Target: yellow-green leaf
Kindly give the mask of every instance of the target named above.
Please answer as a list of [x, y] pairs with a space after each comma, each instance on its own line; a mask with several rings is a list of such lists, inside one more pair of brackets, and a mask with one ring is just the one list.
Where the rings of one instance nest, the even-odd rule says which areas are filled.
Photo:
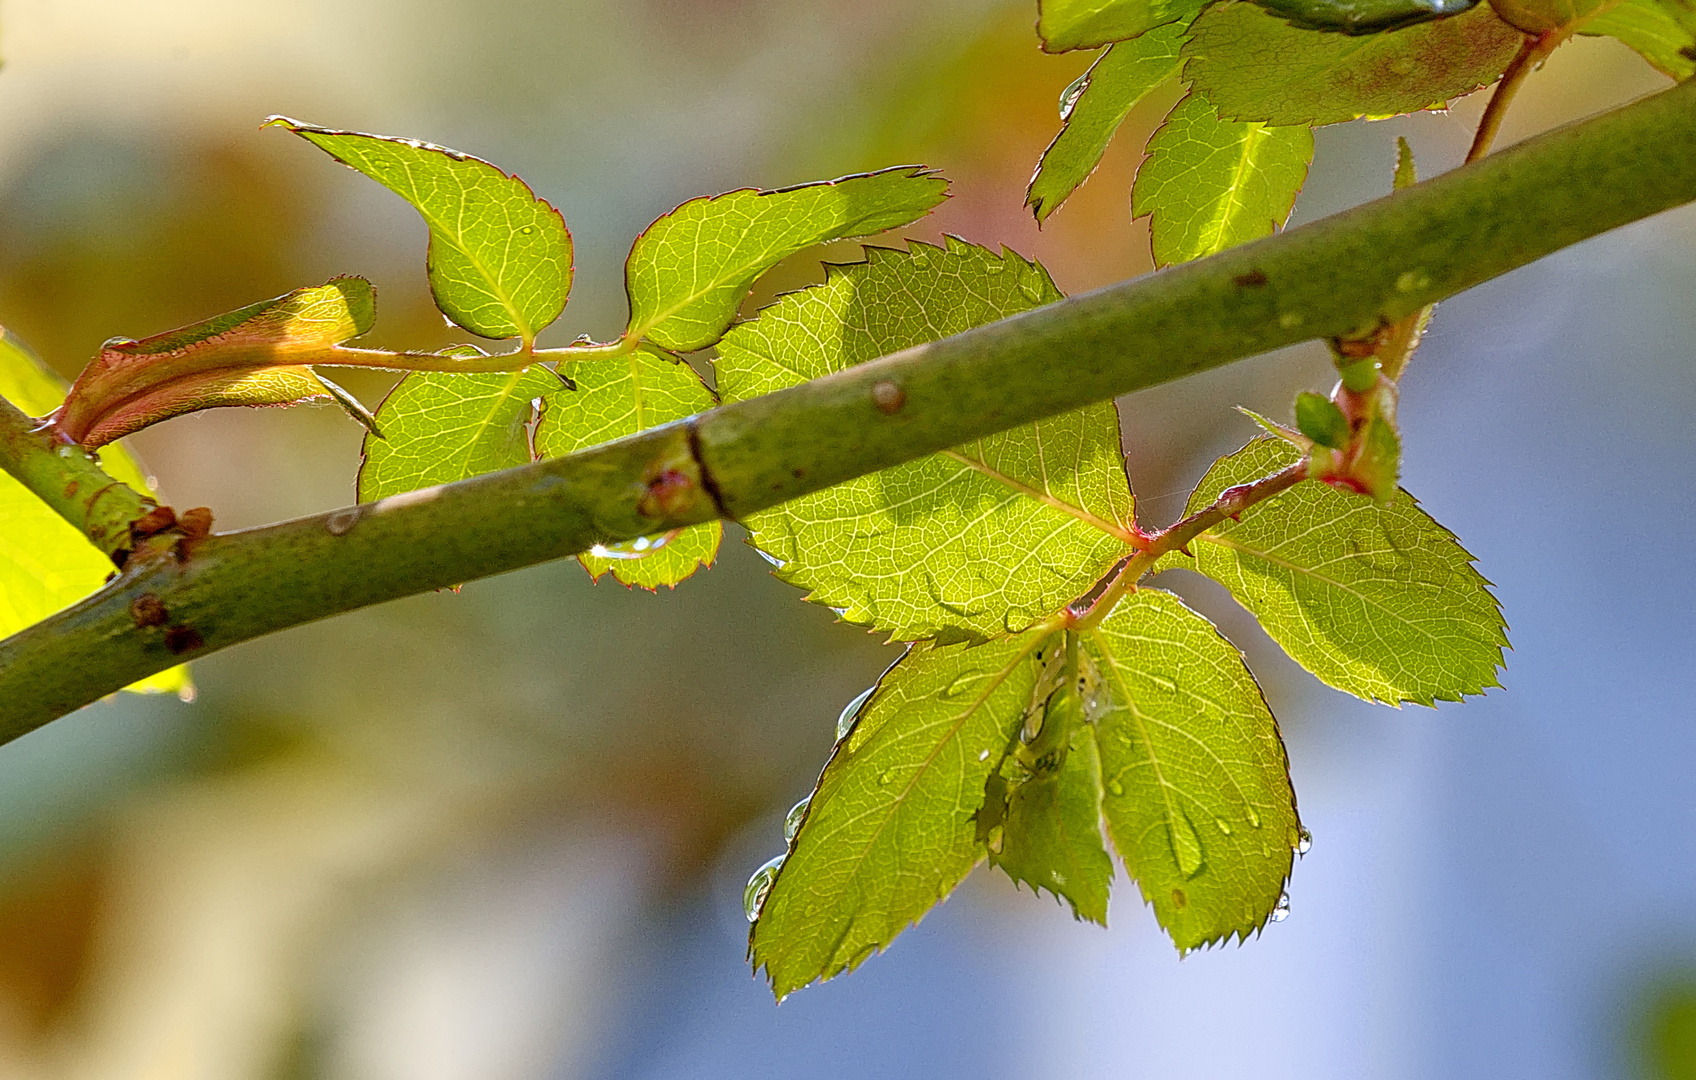
[[755, 279], [782, 259], [805, 248], [837, 239], [875, 234], [917, 220], [946, 198], [948, 182], [920, 167], [900, 167], [777, 191], [745, 189], [714, 197], [690, 200], [656, 221], [635, 241], [625, 269], [631, 312], [627, 338], [646, 339], [675, 352], [695, 351], [715, 343], [729, 326]]
[[[1468, 552], [1403, 490], [1383, 505], [1310, 479], [1201, 535], [1189, 545], [1195, 559], [1169, 555], [1161, 566], [1187, 566], [1222, 583], [1289, 655], [1326, 684], [1366, 699], [1392, 703], [1456, 700], [1495, 685], [1507, 640], [1500, 608]], [[1260, 439], [1215, 463], [1190, 498], [1189, 512], [1211, 503], [1225, 488], [1272, 474], [1297, 460], [1298, 451], [1280, 440]]]
[[1083, 648], [1097, 668], [1107, 698], [1094, 720], [1104, 786], [1103, 811], [1110, 837], [1156, 917], [1182, 952], [1247, 934], [1262, 928], [1279, 904], [1301, 834], [1283, 746], [1275, 722], [1239, 652], [1204, 619], [1166, 592], [1145, 588], [1126, 597], [1096, 629], [1081, 634]]
[[563, 311], [573, 279], [573, 246], [562, 216], [521, 180], [480, 159], [447, 148], [413, 140], [322, 128], [275, 116], [267, 123], [283, 126], [401, 196], [417, 209], [429, 228], [428, 277], [437, 305], [454, 323], [479, 336], [497, 339], [517, 337], [528, 343]]
[[1305, 126], [1280, 126], [1221, 120], [1207, 99], [1193, 92], [1179, 103], [1152, 137], [1133, 186], [1133, 215], [1151, 215], [1150, 229], [1155, 263], [1164, 266], [1196, 259], [1272, 233], [1285, 223], [1305, 179], [1313, 151], [1312, 130]]
[[1025, 200], [1040, 224], [1095, 170], [1112, 137], [1131, 110], [1155, 89], [1177, 74], [1185, 31], [1183, 24], [1171, 24], [1131, 40], [1112, 45], [1066, 92], [1061, 101], [1062, 129], [1042, 155]]
[[[1112, 403], [1101, 403], [842, 484], [747, 517], [754, 544], [780, 564], [779, 577], [809, 591], [809, 599], [838, 610], [844, 619], [878, 628], [903, 641], [943, 634], [979, 638], [1026, 628], [1086, 592], [1130, 548], [1132, 505]], [[826, 283], [785, 297], [727, 335], [720, 347], [717, 384], [726, 402], [764, 394], [1061, 298], [1044, 269], [1010, 252], [999, 255], [952, 238], [945, 250], [915, 243], [908, 252], [868, 248], [868, 262], [832, 268]]]
[[1037, 30], [1046, 51], [1053, 52], [1097, 48], [1114, 42], [1136, 38], [1158, 27], [1191, 19], [1205, 4], [1205, 0], [1039, 0]]
[[777, 997], [857, 966], [941, 901], [986, 854], [972, 819], [983, 801], [985, 780], [1031, 703], [1039, 669], [1033, 655], [1048, 633], [1035, 630], [974, 647], [919, 645], [886, 674], [829, 761], [750, 932], [750, 957], [757, 970], [763, 967]]

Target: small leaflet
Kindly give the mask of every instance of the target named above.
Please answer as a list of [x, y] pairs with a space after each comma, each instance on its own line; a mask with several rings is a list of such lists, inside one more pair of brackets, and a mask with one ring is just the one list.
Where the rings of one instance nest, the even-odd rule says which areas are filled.
[[[560, 456], [710, 409], [716, 404], [715, 397], [689, 365], [647, 346], [622, 357], [596, 358], [560, 363], [560, 373], [576, 383], [576, 391], [561, 390], [556, 382], [549, 394], [534, 438], [540, 457]], [[722, 522], [714, 521], [686, 527], [673, 533], [603, 548], [578, 556], [580, 564], [596, 579], [609, 572], [622, 584], [654, 590], [662, 585], [674, 586], [703, 566], [712, 565], [722, 540]]]
[[1025, 197], [1039, 224], [1047, 219], [1097, 167], [1106, 148], [1129, 112], [1154, 90], [1176, 75], [1181, 64], [1179, 53], [1185, 33], [1184, 24], [1175, 23], [1111, 46], [1067, 92], [1062, 101], [1062, 129], [1043, 153]]
[[1305, 126], [1276, 126], [1220, 120], [1209, 100], [1192, 92], [1177, 105], [1148, 143], [1148, 156], [1134, 181], [1132, 199], [1133, 216], [1149, 215], [1154, 262], [1161, 267], [1194, 260], [1272, 233], [1285, 224], [1306, 176], [1313, 152], [1312, 130]]
[[413, 372], [400, 381], [377, 409], [376, 419], [383, 438], [367, 435], [357, 482], [358, 500], [364, 502], [529, 463], [532, 459], [528, 433], [535, 420], [535, 402], [561, 386], [557, 377], [534, 365], [516, 372], [476, 373]]
[[1240, 653], [1207, 621], [1170, 594], [1146, 587], [1126, 597], [1096, 629], [1080, 635], [1085, 653], [1096, 664], [1106, 695], [1094, 728], [1099, 747], [1104, 819], [1114, 845], [1158, 920], [1182, 952], [1259, 931], [1273, 915], [1288, 878], [1301, 833], [1283, 745], [1274, 720]]
[[[1168, 557], [1160, 566], [1189, 568], [1221, 582], [1292, 658], [1328, 685], [1365, 699], [1393, 704], [1457, 700], [1499, 684], [1497, 676], [1508, 641], [1499, 606], [1470, 554], [1405, 491], [1396, 490], [1385, 505], [1310, 479], [1192, 540], [1193, 559]], [[1278, 440], [1259, 439], [1215, 463], [1192, 494], [1186, 513], [1210, 504], [1224, 488], [1270, 475], [1298, 459], [1298, 450]]]
[[453, 322], [474, 334], [493, 339], [519, 338], [527, 345], [563, 311], [574, 275], [572, 240], [560, 214], [519, 179], [485, 161], [441, 146], [412, 140], [323, 128], [275, 116], [266, 125], [284, 127], [398, 194], [417, 209], [430, 230], [427, 272], [436, 304]]
[[787, 855], [766, 892], [750, 932], [749, 954], [756, 971], [763, 968], [779, 1000], [800, 987], [856, 967], [945, 898], [986, 854], [975, 821], [995, 759], [1021, 723], [1037, 680], [1039, 665], [1033, 655], [1049, 634], [1039, 629], [973, 646], [920, 644], [886, 673], [849, 734], [838, 743], [821, 776]]
[[657, 220], [635, 240], [625, 269], [631, 312], [627, 340], [647, 340], [678, 354], [704, 348], [716, 342], [729, 327], [754, 281], [784, 258], [819, 243], [879, 233], [917, 221], [947, 197], [947, 181], [921, 167], [908, 166], [774, 191], [746, 189], [690, 200]]

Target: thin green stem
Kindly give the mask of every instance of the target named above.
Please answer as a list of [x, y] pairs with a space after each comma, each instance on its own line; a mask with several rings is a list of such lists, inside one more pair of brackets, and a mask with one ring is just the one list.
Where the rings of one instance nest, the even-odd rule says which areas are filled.
[[1309, 461], [1305, 458], [1275, 474], [1249, 484], [1227, 488], [1213, 503], [1149, 537], [1146, 545], [1123, 563], [1107, 587], [1076, 620], [1075, 628], [1080, 632], [1092, 629], [1102, 621], [1125, 595], [1135, 590], [1138, 583], [1163, 556], [1175, 551], [1188, 552], [1188, 545], [1208, 530], [1228, 519], [1235, 519], [1250, 507], [1284, 492], [1309, 476]]
[[[92, 597], [0, 643], [0, 740], [12, 738], [174, 663], [314, 619], [719, 517], [740, 517], [831, 485], [1066, 411], [1304, 340], [1339, 337], [1362, 325], [1381, 325], [1608, 229], [1696, 200], [1696, 83], [1695, 79], [1610, 113], [1538, 137], [1375, 202], [1211, 257], [1084, 295], [572, 455], [313, 517], [204, 539], [185, 558], [149, 552], [132, 559], [119, 579]], [[903, 405], [886, 413], [892, 384]], [[0, 440], [0, 456], [18, 452], [12, 441]]]

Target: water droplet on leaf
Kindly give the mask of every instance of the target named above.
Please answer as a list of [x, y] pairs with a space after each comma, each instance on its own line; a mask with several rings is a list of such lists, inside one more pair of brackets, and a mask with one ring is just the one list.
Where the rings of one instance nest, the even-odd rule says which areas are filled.
[[1175, 692], [1177, 688], [1176, 682], [1172, 679], [1163, 675], [1150, 673], [1149, 677], [1152, 682], [1166, 692]]
[[1232, 829], [1230, 824], [1224, 818], [1216, 818], [1215, 823], [1222, 833], [1228, 836], [1232, 834]]
[[809, 808], [811, 796], [809, 795], [796, 803], [786, 814], [784, 825], [784, 836], [786, 843], [793, 841], [800, 828]]
[[839, 716], [836, 728], [836, 738], [839, 742], [850, 733], [860, 711], [877, 688], [874, 686], [863, 691], [848, 703], [844, 708]]
[[1075, 107], [1078, 100], [1089, 84], [1089, 76], [1087, 72], [1066, 87], [1062, 93], [1059, 102], [1059, 112], [1060, 118], [1063, 122], [1067, 120]]
[[1299, 837], [1295, 849], [1298, 856], [1304, 856], [1312, 848], [1312, 834], [1304, 827], [1299, 829]]
[[1187, 879], [1199, 872], [1204, 861], [1204, 853], [1201, 841], [1193, 825], [1182, 810], [1173, 812], [1169, 820], [1169, 835], [1174, 854], [1180, 870]]
[[781, 855], [770, 860], [757, 869], [750, 878], [744, 890], [744, 909], [747, 920], [751, 923], [758, 919], [762, 908], [785, 857]]
[[1286, 920], [1290, 913], [1290, 901], [1287, 893], [1282, 893], [1270, 917], [1270, 921], [1276, 923]]
[[1124, 793], [1123, 785], [1117, 780], [1112, 780], [1107, 785], [1107, 789], [1113, 796], [1122, 796]]

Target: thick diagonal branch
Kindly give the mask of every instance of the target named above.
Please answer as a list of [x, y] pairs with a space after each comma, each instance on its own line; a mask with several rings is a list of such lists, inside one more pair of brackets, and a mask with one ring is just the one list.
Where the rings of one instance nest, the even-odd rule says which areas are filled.
[[795, 387], [559, 459], [265, 528], [210, 537], [182, 561], [170, 553], [137, 556], [112, 587], [0, 644], [0, 739], [13, 737], [180, 660], [318, 618], [721, 516], [737, 516], [992, 433], [1299, 341], [1359, 335], [1570, 244], [1696, 199], [1696, 80], [1608, 114], [1537, 138], [1376, 202], [1210, 258], [1078, 297]]

